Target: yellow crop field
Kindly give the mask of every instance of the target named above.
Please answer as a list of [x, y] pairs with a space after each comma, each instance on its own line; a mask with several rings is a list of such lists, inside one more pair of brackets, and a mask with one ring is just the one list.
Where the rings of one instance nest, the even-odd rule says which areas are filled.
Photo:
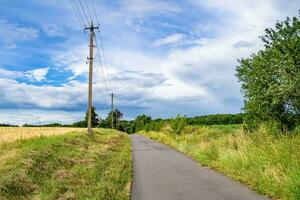
[[1, 143], [12, 142], [18, 140], [27, 139], [32, 137], [45, 136], [59, 135], [74, 131], [82, 131], [86, 129], [82, 128], [75, 128], [55, 127], [0, 127], [0, 145]]

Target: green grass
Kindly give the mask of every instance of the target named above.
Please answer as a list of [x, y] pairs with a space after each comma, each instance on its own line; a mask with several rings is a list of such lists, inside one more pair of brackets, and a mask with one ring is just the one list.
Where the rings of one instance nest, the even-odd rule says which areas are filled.
[[202, 165], [208, 166], [221, 172], [232, 178], [248, 185], [259, 193], [264, 194], [277, 199], [290, 200], [300, 200], [300, 134], [282, 135], [271, 135], [263, 128], [255, 133], [243, 133], [241, 125], [226, 125], [224, 126], [200, 126], [187, 127], [181, 135], [176, 135], [168, 134], [170, 131], [152, 132], [142, 132], [141, 134], [168, 145], [182, 152], [191, 157]]
[[39, 137], [7, 144], [2, 144], [0, 147], [0, 179], [0, 199], [83, 199], [114, 199], [118, 200], [129, 199], [129, 192], [131, 180], [130, 144], [127, 135], [116, 131], [101, 129], [96, 129], [94, 136], [90, 138], [83, 132], [75, 132], [64, 135], [48, 137]]

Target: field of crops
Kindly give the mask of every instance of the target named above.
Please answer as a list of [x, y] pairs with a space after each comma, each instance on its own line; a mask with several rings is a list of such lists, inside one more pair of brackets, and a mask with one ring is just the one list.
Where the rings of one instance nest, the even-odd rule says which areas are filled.
[[81, 131], [85, 129], [75, 128], [66, 128], [46, 127], [0, 127], [0, 144], [6, 142], [12, 142], [18, 140], [27, 139], [32, 137], [43, 136], [49, 136], [65, 134], [65, 133], [75, 131]]

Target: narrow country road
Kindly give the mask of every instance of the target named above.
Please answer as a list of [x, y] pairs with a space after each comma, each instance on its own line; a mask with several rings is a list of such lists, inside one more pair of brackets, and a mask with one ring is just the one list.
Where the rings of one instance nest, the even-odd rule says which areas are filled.
[[267, 198], [259, 195], [240, 184], [212, 170], [205, 167], [200, 167], [196, 162], [180, 153], [173, 150], [166, 146], [149, 139], [143, 136], [134, 134], [130, 136], [132, 148], [133, 170], [132, 200], [262, 200]]

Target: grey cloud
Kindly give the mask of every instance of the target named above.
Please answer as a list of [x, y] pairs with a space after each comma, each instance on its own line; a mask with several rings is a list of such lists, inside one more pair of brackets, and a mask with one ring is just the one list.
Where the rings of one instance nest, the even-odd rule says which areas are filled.
[[167, 79], [163, 74], [157, 73], [148, 73], [140, 71], [124, 71], [113, 75], [111, 78], [112, 81], [119, 82], [126, 82], [134, 87], [139, 87], [148, 88], [155, 87], [155, 86], [163, 84]]
[[240, 48], [249, 47], [255, 46], [255, 43], [250, 41], [245, 41], [241, 40], [235, 43], [234, 44], [233, 46], [238, 49]]

